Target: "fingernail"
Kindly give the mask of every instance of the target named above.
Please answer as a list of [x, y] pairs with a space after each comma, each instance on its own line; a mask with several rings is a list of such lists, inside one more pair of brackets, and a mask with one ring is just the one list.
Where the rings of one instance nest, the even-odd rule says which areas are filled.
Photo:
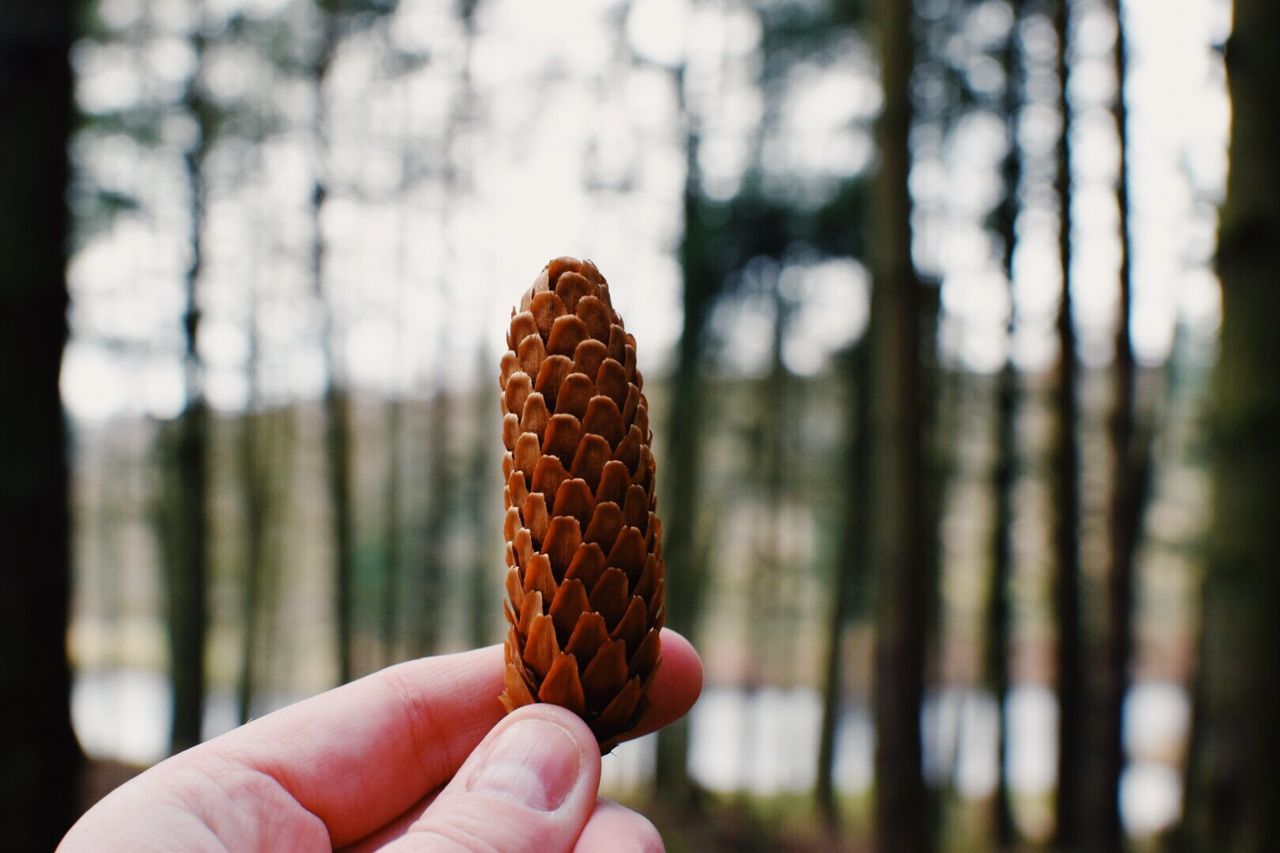
[[513, 802], [541, 811], [554, 811], [561, 805], [572, 789], [581, 770], [582, 758], [578, 743], [560, 727], [542, 720], [528, 719], [509, 724], [492, 745], [467, 784], [470, 791]]

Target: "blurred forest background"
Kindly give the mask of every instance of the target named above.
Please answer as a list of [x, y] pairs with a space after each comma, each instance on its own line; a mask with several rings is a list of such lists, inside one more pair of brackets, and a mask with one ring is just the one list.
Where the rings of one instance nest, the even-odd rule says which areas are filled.
[[1277, 487], [1280, 152], [1280, 11], [1264, 0], [564, 0], [0, 0], [0, 588], [2, 792], [14, 849], [45, 849], [92, 800], [145, 765], [279, 706], [404, 658], [486, 645], [502, 638], [498, 362], [510, 307], [548, 259], [571, 253], [597, 262], [638, 345], [653, 415], [671, 625], [691, 636], [706, 661], [707, 690], [685, 724], [620, 748], [605, 764], [607, 792], [652, 813], [672, 850], [1265, 849], [1280, 833]]

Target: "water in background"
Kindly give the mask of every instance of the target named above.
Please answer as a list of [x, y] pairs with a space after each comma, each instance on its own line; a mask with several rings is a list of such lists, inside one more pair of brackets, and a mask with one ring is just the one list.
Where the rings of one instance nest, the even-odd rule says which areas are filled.
[[[746, 791], [761, 796], [810, 791], [814, 783], [821, 708], [819, 693], [809, 688], [743, 690], [709, 686], [691, 713], [690, 770], [697, 783], [716, 792]], [[1180, 813], [1181, 783], [1175, 762], [1187, 737], [1190, 701], [1183, 686], [1164, 682], [1142, 682], [1131, 688], [1126, 701], [1125, 740], [1130, 762], [1121, 783], [1122, 814], [1129, 833], [1144, 836], [1173, 825]], [[72, 698], [73, 719], [82, 745], [89, 754], [148, 765], [166, 756], [171, 691], [163, 673], [138, 668], [81, 672], [75, 680]], [[990, 797], [996, 781], [996, 703], [991, 693], [965, 688], [948, 688], [931, 693], [922, 712], [927, 777], [936, 785], [950, 784], [966, 799]], [[1046, 802], [1055, 782], [1057, 702], [1050, 688], [1040, 685], [1021, 685], [1008, 698], [1010, 719], [1009, 782], [1023, 803]], [[866, 793], [872, 782], [873, 728], [869, 706], [862, 700], [847, 703], [840, 720], [836, 764], [837, 788], [851, 794]], [[604, 763], [603, 787], [616, 795], [639, 790], [651, 779], [654, 763], [654, 736], [620, 745]], [[213, 692], [207, 699], [204, 733], [209, 738], [233, 728], [236, 718], [236, 696], [226, 690]], [[1024, 806], [1019, 815], [1031, 834], [1051, 817]], [[303, 697], [274, 694], [262, 698], [262, 710], [280, 707]]]

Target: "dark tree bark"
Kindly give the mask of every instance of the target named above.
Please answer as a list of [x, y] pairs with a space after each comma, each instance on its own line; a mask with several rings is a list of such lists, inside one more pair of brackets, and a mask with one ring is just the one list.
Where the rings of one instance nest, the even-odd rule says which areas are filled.
[[920, 714], [923, 699], [929, 575], [926, 537], [920, 536], [926, 513], [922, 379], [922, 295], [911, 257], [911, 201], [908, 186], [910, 163], [909, 135], [911, 124], [910, 81], [913, 65], [912, 4], [883, 0], [879, 4], [880, 62], [884, 104], [877, 126], [879, 167], [873, 183], [874, 217], [878, 230], [872, 252], [873, 283], [871, 317], [872, 397], [877, 401], [872, 423], [874, 515], [873, 562], [876, 581], [876, 631], [874, 709], [875, 728], [875, 836], [877, 850], [907, 853], [930, 850], [934, 846], [923, 777]]
[[1125, 83], [1127, 76], [1127, 43], [1119, 0], [1109, 0], [1118, 30], [1113, 58], [1118, 88], [1112, 109], [1119, 142], [1119, 172], [1116, 188], [1120, 233], [1119, 310], [1116, 327], [1112, 409], [1109, 422], [1112, 484], [1108, 514], [1108, 549], [1103, 666], [1100, 682], [1099, 745], [1096, 780], [1089, 786], [1098, 800], [1091, 809], [1096, 834], [1089, 847], [1102, 853], [1120, 853], [1125, 843], [1120, 811], [1120, 779], [1126, 764], [1123, 737], [1124, 700], [1129, 688], [1132, 647], [1132, 615], [1135, 560], [1145, 502], [1149, 465], [1149, 439], [1137, 430], [1137, 374], [1130, 330], [1132, 315], [1132, 286], [1128, 178], [1129, 148]]
[[[468, 504], [467, 515], [473, 543], [473, 562], [468, 584], [469, 623], [473, 648], [482, 646], [494, 641], [493, 626], [494, 601], [498, 598], [497, 586], [490, 578], [500, 577], [492, 573], [498, 551], [489, 549], [490, 539], [481, 532], [493, 528], [489, 499], [492, 493], [484, 484], [492, 481], [492, 472], [497, 469], [497, 445], [491, 426], [495, 409], [494, 391], [481, 391], [477, 395], [474, 417], [475, 439], [470, 453], [467, 495]], [[479, 0], [462, 0], [458, 8], [466, 39], [461, 86], [462, 97], [468, 104], [473, 97], [471, 67]], [[489, 376], [492, 368], [486, 348], [482, 345], [479, 350], [480, 377]], [[496, 386], [482, 384], [482, 388], [492, 389]], [[500, 509], [501, 503], [497, 502], [492, 505]]]
[[252, 717], [253, 702], [258, 680], [257, 661], [260, 633], [260, 616], [264, 595], [265, 533], [269, 500], [263, 434], [268, 424], [268, 417], [258, 412], [258, 381], [259, 339], [255, 306], [249, 321], [249, 354], [247, 376], [249, 395], [240, 425], [239, 463], [240, 485], [243, 504], [243, 551], [244, 569], [241, 606], [242, 631], [241, 646], [241, 663], [237, 693], [238, 719], [242, 724]]
[[[690, 114], [685, 98], [684, 73], [681, 68], [676, 79], [685, 121], [686, 178], [683, 195], [684, 233], [680, 253], [683, 287], [683, 321], [671, 383], [671, 406], [666, 435], [669, 462], [664, 466], [664, 503], [667, 507], [664, 549], [667, 590], [667, 625], [690, 637], [696, 629], [707, 580], [706, 568], [699, 564], [697, 543], [702, 476], [702, 451], [704, 424], [704, 385], [701, 374], [711, 305], [719, 282], [710, 255], [699, 167], [697, 163], [700, 135], [696, 118]], [[688, 736], [687, 722], [682, 720], [659, 733], [655, 772], [655, 793], [665, 801], [691, 806], [692, 783], [687, 772]]]
[[429, 405], [426, 442], [428, 477], [423, 536], [424, 542], [414, 598], [415, 615], [409, 633], [412, 639], [411, 652], [416, 655], [431, 654], [438, 651], [442, 633], [443, 597], [446, 593], [446, 535], [453, 516], [454, 491], [456, 478], [453, 466], [451, 434], [451, 410], [454, 402], [442, 381]]
[[278, 649], [280, 633], [289, 629], [289, 624], [281, 624], [281, 604], [289, 594], [282, 571], [287, 562], [290, 547], [286, 525], [290, 503], [296, 495], [299, 413], [296, 406], [274, 410], [264, 410], [260, 416], [255, 442], [259, 452], [257, 465], [259, 481], [263, 489], [262, 534], [262, 564], [258, 582], [259, 588], [254, 646], [265, 652], [256, 662], [253, 689], [258, 690], [256, 679], [260, 668], [262, 683], [278, 683], [280, 666], [287, 668], [292, 664], [271, 650]]
[[1234, 29], [1225, 51], [1233, 116], [1227, 196], [1220, 215], [1218, 269], [1222, 284], [1222, 322], [1211, 412], [1212, 448], [1212, 497], [1207, 570], [1203, 588], [1199, 710], [1191, 775], [1187, 785], [1186, 817], [1189, 848], [1232, 852], [1273, 850], [1280, 835], [1280, 777], [1274, 765], [1280, 750], [1280, 561], [1280, 503], [1274, 494], [1280, 471], [1280, 352], [1277, 348], [1276, 318], [1280, 317], [1280, 157], [1280, 118], [1275, 109], [1275, 95], [1280, 89], [1280, 55], [1274, 45], [1280, 30], [1280, 5], [1269, 0], [1235, 0]]
[[263, 432], [267, 427], [266, 418], [248, 411], [241, 420], [240, 470], [242, 494], [244, 502], [244, 539], [243, 557], [245, 561], [242, 594], [242, 613], [241, 661], [237, 691], [238, 720], [242, 723], [250, 721], [259, 678], [257, 660], [261, 634], [260, 626], [262, 606], [265, 595], [264, 574], [268, 497], [264, 474]]
[[993, 796], [993, 832], [998, 850], [1010, 849], [1017, 840], [1017, 830], [1013, 815], [1011, 792], [1007, 770], [1010, 734], [1008, 703], [1011, 684], [1009, 662], [1012, 651], [1010, 586], [1013, 564], [1012, 528], [1017, 469], [1016, 423], [1018, 407], [1018, 374], [1012, 363], [1007, 360], [997, 378], [995, 417], [996, 441], [996, 458], [992, 479], [995, 506], [992, 536], [992, 559], [987, 602], [986, 681], [996, 703], [997, 719], [997, 749], [996, 784]]
[[789, 416], [794, 413], [791, 389], [791, 376], [784, 359], [783, 352], [792, 306], [781, 290], [780, 269], [762, 266], [758, 278], [772, 301], [774, 310], [769, 373], [756, 385], [753, 402], [757, 407], [751, 452], [762, 480], [757, 483], [764, 513], [755, 524], [754, 561], [748, 582], [750, 600], [757, 603], [757, 618], [749, 621], [743, 643], [750, 658], [757, 663], [754, 680], [748, 674], [747, 685], [749, 689], [783, 675], [790, 666], [787, 640], [777, 632], [782, 628], [785, 634], [784, 614], [788, 597], [787, 567], [781, 559], [780, 545], [784, 521], [782, 515], [787, 476]]
[[[451, 331], [446, 324], [438, 330], [436, 341], [436, 393], [430, 402], [426, 440], [428, 476], [423, 549], [415, 593], [416, 616], [410, 632], [414, 654], [430, 654], [439, 651], [448, 596], [447, 537], [455, 517], [458, 474], [453, 456], [452, 414], [455, 398], [448, 388], [446, 363], [451, 351]], [[440, 211], [441, 232], [448, 235], [453, 217], [453, 201], [464, 188], [467, 165], [459, 162], [456, 141], [469, 125], [474, 96], [472, 72], [472, 54], [475, 40], [477, 0], [461, 0], [455, 8], [463, 31], [459, 79], [440, 138], [441, 193], [447, 201]], [[448, 269], [451, 265], [451, 251], [447, 244], [436, 286], [442, 300], [449, 301]]]
[[382, 600], [379, 610], [379, 630], [384, 662], [389, 664], [397, 660], [397, 649], [402, 573], [402, 540], [401, 499], [402, 491], [400, 470], [403, 465], [402, 439], [403, 427], [403, 401], [395, 397], [385, 404], [385, 427], [384, 440], [386, 444], [387, 460], [383, 479], [384, 495], [382, 540], [383, 544]]
[[335, 581], [336, 639], [339, 683], [345, 683], [355, 677], [354, 642], [355, 603], [353, 538], [354, 532], [351, 474], [350, 400], [346, 389], [332, 381], [326, 387], [324, 397], [325, 439]]
[[184, 91], [183, 108], [195, 121], [197, 130], [193, 142], [183, 156], [190, 207], [188, 241], [190, 257], [184, 278], [186, 302], [183, 315], [184, 343], [183, 367], [185, 404], [177, 423], [175, 515], [169, 577], [170, 676], [173, 689], [173, 709], [170, 748], [175, 753], [200, 743], [205, 695], [205, 649], [208, 626], [208, 520], [209, 414], [203, 387], [203, 365], [198, 345], [201, 314], [199, 289], [203, 273], [207, 188], [204, 165], [213, 136], [212, 107], [203, 90], [202, 72], [206, 40], [198, 22], [191, 39], [196, 58], [195, 70]]
[[65, 266], [69, 227], [65, 198], [69, 174], [67, 154], [72, 114], [72, 77], [68, 59], [78, 4], [67, 0], [31, 3], [20, 0], [0, 0], [0, 259], [0, 400], [4, 400], [4, 416], [0, 418], [0, 542], [4, 543], [4, 569], [0, 571], [0, 644], [6, 651], [5, 665], [0, 666], [0, 754], [5, 756], [0, 785], [6, 819], [4, 844], [16, 850], [51, 850], [76, 814], [75, 796], [81, 758], [70, 721], [70, 671], [65, 651], [70, 578], [67, 436], [59, 394], [59, 373], [67, 331]]
[[1058, 748], [1055, 843], [1060, 849], [1073, 849], [1079, 844], [1082, 815], [1080, 761], [1084, 754], [1082, 719], [1084, 708], [1084, 686], [1080, 657], [1082, 638], [1080, 615], [1079, 542], [1079, 454], [1076, 431], [1078, 415], [1077, 350], [1073, 319], [1071, 283], [1072, 240], [1071, 227], [1072, 191], [1071, 107], [1068, 92], [1071, 0], [1056, 0], [1054, 22], [1057, 40], [1058, 105], [1062, 123], [1057, 152], [1056, 188], [1058, 199], [1059, 259], [1062, 272], [1062, 292], [1056, 325], [1059, 354], [1058, 371], [1054, 385], [1054, 430], [1051, 464], [1053, 480], [1053, 519], [1052, 540], [1054, 567], [1052, 598], [1058, 627], [1057, 650]]
[[[476, 395], [473, 419], [473, 440], [466, 479], [467, 523], [473, 545], [472, 564], [467, 586], [470, 636], [472, 648], [486, 645], [497, 639], [493, 617], [498, 596], [494, 567], [497, 563], [497, 543], [483, 532], [494, 528], [495, 513], [490, 509], [493, 493], [485, 485], [493, 480], [492, 474], [498, 468], [495, 450], [498, 446], [493, 430], [495, 403], [493, 386], [486, 383]], [[480, 369], [477, 375], [484, 377], [490, 374], [492, 364], [486, 347], [481, 346], [479, 356]], [[499, 501], [491, 505], [500, 509]]]
[[863, 585], [867, 563], [870, 409], [867, 344], [865, 338], [849, 351], [846, 368], [849, 422], [854, 426], [847, 437], [845, 468], [848, 486], [843, 493], [840, 544], [836, 559], [833, 598], [827, 629], [827, 652], [824, 670], [822, 718], [820, 728], [815, 797], [819, 813], [829, 828], [838, 827], [839, 811], [835, 781], [835, 762], [839, 719], [842, 706], [843, 686], [841, 676], [844, 668], [843, 645], [846, 627], [857, 609], [857, 597]]
[[[994, 505], [991, 547], [991, 570], [988, 585], [985, 673], [987, 685], [997, 704], [997, 758], [992, 831], [997, 849], [1009, 850], [1017, 840], [1007, 768], [1009, 740], [1008, 702], [1010, 685], [1011, 627], [1010, 581], [1013, 567], [1014, 492], [1017, 481], [1017, 451], [1018, 373], [1009, 352], [995, 383], [995, 459], [991, 482]], [[1015, 329], [1014, 290], [1014, 265], [1022, 167], [1018, 128], [1023, 102], [1022, 56], [1018, 47], [1023, 11], [1021, 0], [1013, 2], [1013, 20], [1000, 57], [1007, 77], [1002, 106], [1006, 128], [1008, 149], [1002, 163], [1003, 196], [995, 212], [995, 230], [1002, 244], [1002, 268], [1009, 286], [1010, 311], [1005, 330], [1006, 346], [1011, 348]]]
[[[771, 300], [774, 309], [769, 371], [761, 380], [752, 384], [751, 399], [746, 402], [756, 413], [749, 430], [748, 457], [753, 460], [751, 487], [759, 496], [752, 525], [750, 566], [746, 582], [748, 600], [753, 603], [751, 617], [743, 623], [740, 644], [751, 664], [740, 675], [746, 703], [756, 703], [763, 686], [783, 684], [792, 666], [795, 629], [788, 624], [788, 610], [792, 608], [793, 568], [781, 553], [788, 462], [794, 459], [787, 432], [795, 426], [789, 419], [796, 412], [790, 378], [783, 354], [789, 321], [794, 309], [781, 287], [780, 267], [772, 263], [760, 263], [750, 280]], [[746, 778], [755, 778], [759, 764], [758, 731], [755, 725], [743, 726], [739, 758]], [[744, 801], [749, 796], [745, 787], [738, 792]]]
[[320, 341], [326, 379], [323, 400], [324, 435], [334, 581], [335, 639], [338, 683], [345, 683], [354, 676], [354, 527], [351, 467], [350, 401], [343, 377], [339, 376], [335, 324], [326, 286], [326, 246], [322, 230], [323, 209], [330, 191], [327, 174], [328, 136], [327, 81], [340, 39], [340, 20], [333, 3], [317, 0], [321, 36], [309, 70], [314, 105], [312, 134], [316, 160], [310, 212], [312, 236], [311, 270], [313, 294], [322, 317]]

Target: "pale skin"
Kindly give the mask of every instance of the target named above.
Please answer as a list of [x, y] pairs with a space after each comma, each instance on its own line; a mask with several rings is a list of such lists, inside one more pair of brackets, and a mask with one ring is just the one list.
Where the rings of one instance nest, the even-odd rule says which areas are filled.
[[[309, 850], [522, 851], [662, 851], [662, 840], [653, 825], [641, 815], [598, 796], [601, 756], [592, 733], [578, 717], [562, 708], [538, 703], [505, 716], [497, 697], [502, 691], [502, 648], [495, 646], [475, 651], [402, 663], [280, 710], [166, 760], [117, 789], [89, 810], [65, 837], [58, 851], [180, 851]], [[692, 647], [680, 635], [664, 630], [662, 663], [651, 686], [651, 704], [636, 735], [658, 729], [687, 712], [701, 690], [702, 667]]]

